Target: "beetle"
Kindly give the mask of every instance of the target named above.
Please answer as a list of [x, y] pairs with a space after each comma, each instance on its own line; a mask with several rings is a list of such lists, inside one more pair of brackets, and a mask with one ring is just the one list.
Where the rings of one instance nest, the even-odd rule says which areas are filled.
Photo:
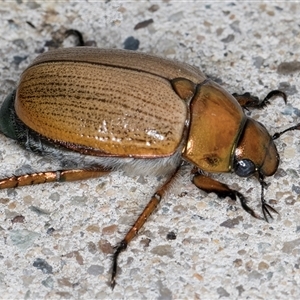
[[0, 129], [6, 136], [15, 140], [25, 148], [40, 155], [52, 157], [60, 163], [62, 169], [14, 176], [0, 180], [1, 189], [48, 182], [77, 180], [98, 177], [117, 169], [128, 170], [132, 173], [162, 174], [166, 176], [165, 182], [153, 195], [150, 201], [122, 241], [117, 245], [113, 258], [111, 287], [115, 288], [118, 257], [134, 237], [166, 193], [184, 163], [189, 163], [194, 166], [193, 183], [202, 190], [240, 200], [242, 207], [255, 218], [263, 218], [248, 206], [245, 197], [239, 192], [209, 177], [205, 173], [233, 172], [242, 177], [256, 176], [261, 186], [261, 202], [264, 219], [272, 217], [271, 212], [277, 212], [264, 200], [265, 177], [274, 175], [278, 167], [279, 157], [273, 140], [286, 131], [299, 129], [299, 124], [275, 135], [271, 136], [262, 124], [245, 115], [244, 108], [251, 107], [261, 108], [267, 105], [272, 96], [282, 96], [286, 102], [286, 94], [277, 90], [270, 92], [262, 102], [249, 94], [233, 96], [216, 83], [208, 78], [198, 69], [187, 64], [166, 59], [143, 53], [121, 50], [101, 49], [90, 47], [75, 47], [53, 50], [39, 55], [23, 73], [17, 88], [5, 99], [0, 111]]

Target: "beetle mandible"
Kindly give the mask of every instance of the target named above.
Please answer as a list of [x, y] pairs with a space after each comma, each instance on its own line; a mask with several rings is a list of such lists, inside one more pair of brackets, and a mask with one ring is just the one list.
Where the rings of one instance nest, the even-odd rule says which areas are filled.
[[[111, 286], [115, 287], [118, 255], [124, 250], [160, 202], [182, 166], [183, 162], [191, 163], [195, 168], [193, 182], [199, 189], [240, 200], [242, 207], [255, 218], [263, 219], [247, 205], [245, 197], [239, 192], [205, 175], [203, 171], [210, 173], [233, 172], [242, 177], [256, 176], [261, 186], [261, 202], [264, 218], [272, 217], [270, 212], [277, 212], [264, 199], [265, 176], [273, 176], [278, 167], [279, 157], [273, 140], [279, 137], [283, 132], [275, 134], [273, 138], [262, 124], [244, 115], [243, 108], [252, 107], [263, 108], [272, 96], [281, 96], [286, 100], [285, 93], [276, 90], [269, 93], [262, 102], [248, 94], [232, 96], [215, 82], [209, 79], [199, 70], [189, 65], [147, 54], [122, 50], [108, 50], [89, 47], [76, 47], [50, 51], [39, 55], [23, 73], [16, 90], [6, 98], [0, 111], [0, 130], [7, 136], [18, 141], [24, 147], [41, 155], [50, 156], [60, 162], [62, 169], [45, 172], [14, 176], [0, 180], [1, 189], [48, 182], [77, 180], [98, 177], [117, 169], [128, 169], [132, 172], [146, 170], [147, 174], [166, 174], [166, 181], [153, 195], [150, 201], [122, 241], [117, 245], [113, 258]], [[284, 132], [300, 128], [298, 123]]]

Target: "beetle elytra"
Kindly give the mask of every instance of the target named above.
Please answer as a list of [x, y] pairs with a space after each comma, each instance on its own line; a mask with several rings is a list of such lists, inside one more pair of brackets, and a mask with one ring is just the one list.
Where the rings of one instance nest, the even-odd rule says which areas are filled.
[[[273, 91], [261, 102], [247, 94], [232, 96], [220, 86], [208, 78], [199, 70], [189, 65], [142, 53], [120, 50], [107, 50], [85, 47], [76, 47], [46, 52], [37, 57], [31, 65], [23, 72], [17, 89], [5, 99], [0, 112], [0, 130], [7, 136], [16, 140], [28, 150], [44, 155], [50, 156], [60, 162], [62, 170], [14, 176], [0, 180], [0, 189], [47, 182], [78, 180], [101, 176], [116, 169], [135, 171], [166, 175], [166, 181], [153, 195], [149, 203], [116, 249], [113, 260], [111, 287], [115, 286], [118, 258], [157, 206], [172, 183], [183, 162], [188, 162], [195, 166], [193, 182], [198, 188], [234, 199], [238, 198], [246, 211], [256, 218], [263, 219], [247, 205], [245, 197], [239, 192], [231, 189], [226, 185], [204, 175], [202, 171], [210, 173], [221, 172], [234, 172], [241, 177], [256, 176], [260, 183], [262, 192], [261, 201], [263, 215], [266, 220], [276, 210], [266, 203], [263, 193], [265, 185], [264, 178], [273, 175], [278, 168], [279, 158], [273, 139], [280, 137], [281, 133], [271, 136], [263, 125], [246, 116], [242, 108], [251, 107], [261, 108], [268, 103], [268, 99], [274, 96], [286, 97], [281, 91]], [[299, 124], [284, 131], [299, 129]]]

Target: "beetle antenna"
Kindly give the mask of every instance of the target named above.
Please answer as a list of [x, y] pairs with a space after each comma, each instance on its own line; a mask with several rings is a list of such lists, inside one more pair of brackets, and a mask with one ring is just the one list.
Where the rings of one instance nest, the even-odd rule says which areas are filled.
[[261, 198], [262, 210], [264, 218], [266, 222], [270, 222], [269, 221], [268, 217], [269, 218], [273, 219], [271, 212], [278, 214], [278, 213], [273, 207], [266, 203], [266, 201], [264, 197], [264, 191], [267, 185], [265, 181], [264, 182], [264, 177], [260, 172], [259, 174], [259, 181], [261, 185]]
[[272, 137], [273, 140], [277, 139], [283, 134], [289, 131], [296, 130], [300, 130], [300, 123], [299, 123], [296, 125], [291, 127], [284, 130], [285, 131], [275, 133]]

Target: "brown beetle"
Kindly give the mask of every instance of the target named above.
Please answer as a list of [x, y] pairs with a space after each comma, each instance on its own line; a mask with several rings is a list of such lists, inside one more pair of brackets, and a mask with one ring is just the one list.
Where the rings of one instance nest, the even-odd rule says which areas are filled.
[[[16, 91], [7, 97], [2, 106], [0, 113], [0, 130], [7, 136], [16, 140], [27, 149], [42, 155], [53, 157], [61, 163], [62, 169], [48, 172], [28, 174], [2, 179], [0, 183], [0, 189], [47, 182], [77, 180], [101, 176], [116, 169], [124, 169], [132, 172], [144, 170], [146, 174], [162, 174], [167, 176], [165, 183], [154, 193], [149, 203], [125, 237], [117, 247], [114, 255], [111, 287], [115, 285], [118, 257], [155, 209], [170, 186], [184, 161], [191, 163], [197, 168], [192, 182], [200, 189], [234, 199], [239, 198], [244, 209], [253, 216], [262, 219], [247, 204], [242, 194], [206, 176], [201, 172], [233, 172], [242, 177], [257, 176], [262, 188], [261, 202], [264, 218], [272, 217], [270, 211], [277, 212], [265, 202], [263, 194], [265, 176], [272, 176], [277, 170], [279, 158], [273, 139], [279, 137], [281, 132], [272, 138], [263, 125], [246, 116], [243, 111], [243, 107], [264, 107], [272, 96], [287, 97], [281, 91], [273, 91], [261, 102], [249, 95], [231, 95], [197, 69], [185, 64], [142, 53], [118, 50], [107, 50], [84, 47], [66, 48], [41, 54], [23, 73]], [[298, 129], [298, 125], [286, 130]]]

